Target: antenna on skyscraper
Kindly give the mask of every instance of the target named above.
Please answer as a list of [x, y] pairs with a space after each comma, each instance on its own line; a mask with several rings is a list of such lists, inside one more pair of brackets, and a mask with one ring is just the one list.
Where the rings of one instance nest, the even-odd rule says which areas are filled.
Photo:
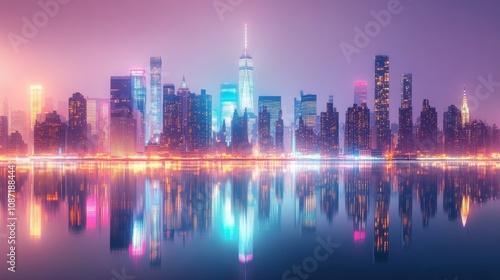
[[246, 23], [245, 24], [245, 31], [244, 46], [244, 54], [247, 55], [248, 43], [248, 27]]

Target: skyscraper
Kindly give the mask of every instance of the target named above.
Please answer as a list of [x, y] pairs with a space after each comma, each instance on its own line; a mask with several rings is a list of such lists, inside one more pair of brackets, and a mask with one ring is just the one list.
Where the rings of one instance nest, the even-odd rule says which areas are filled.
[[161, 134], [162, 130], [162, 88], [161, 79], [162, 65], [162, 61], [161, 57], [151, 57], [150, 60], [150, 102], [148, 128], [148, 134], [146, 140], [155, 143], [159, 143], [159, 138]]
[[338, 156], [339, 152], [339, 114], [336, 108], [333, 106], [333, 102], [328, 102], [326, 112], [321, 112], [320, 146], [320, 150], [322, 155], [333, 156]]
[[281, 96], [259, 96], [258, 101], [258, 107], [259, 113], [262, 112], [264, 106], [265, 106], [267, 111], [270, 115], [270, 126], [271, 128], [270, 133], [272, 141], [271, 144], [272, 146], [274, 143], [274, 138], [273, 140], [275, 133], [275, 125], [274, 125], [278, 119], [279, 113], [281, 109]]
[[460, 110], [454, 105], [450, 105], [447, 110], [443, 115], [443, 121], [444, 141], [445, 153], [448, 155], [459, 155], [461, 151], [462, 120], [462, 116]]
[[425, 99], [424, 98], [422, 110], [420, 117], [420, 126], [418, 136], [418, 144], [416, 148], [421, 152], [433, 154], [437, 152], [437, 135], [438, 131], [437, 126], [437, 113], [435, 107], [430, 107], [429, 100]]
[[465, 86], [464, 88], [462, 100], [462, 106], [461, 111], [462, 117], [461, 115], [462, 123], [462, 127], [465, 127], [466, 124], [470, 122], [470, 114], [469, 110], [468, 101], [466, 93]]
[[238, 112], [239, 111], [235, 110], [233, 115], [231, 127], [232, 127], [231, 134], [231, 149], [233, 155], [247, 155], [251, 153], [251, 147], [249, 142], [248, 133], [248, 115], [246, 109], [242, 117], [238, 116]]
[[313, 127], [307, 126], [302, 116], [299, 119], [299, 124], [297, 130], [295, 130], [295, 148], [296, 152], [303, 154], [313, 154], [316, 148], [315, 145], [315, 139], [313, 129]]
[[284, 127], [284, 123], [282, 114], [282, 110], [280, 110], [278, 114], [278, 119], [275, 124], [275, 150], [277, 154], [281, 154], [285, 152], [284, 137], [284, 132], [285, 128]]
[[391, 150], [391, 135], [389, 113], [389, 57], [384, 55], [376, 55], [375, 60], [375, 118], [377, 151], [388, 152]]
[[91, 98], [87, 98], [87, 122], [89, 130], [88, 135], [93, 144], [93, 152], [102, 153], [109, 153], [109, 126], [110, 122], [109, 117], [109, 99]]
[[201, 95], [196, 95], [191, 92], [187, 99], [188, 109], [187, 142], [187, 151], [206, 151], [211, 147], [212, 129], [212, 99], [210, 95], [207, 95], [205, 90], [201, 90]]
[[30, 104], [30, 112], [31, 116], [30, 121], [30, 131], [33, 131], [35, 123], [39, 114], [41, 114], [42, 108], [42, 86], [38, 85], [32, 85], [30, 93], [31, 93]]
[[34, 129], [34, 154], [41, 154], [52, 155], [64, 153], [66, 148], [65, 144], [66, 140], [65, 136], [67, 127], [66, 124], [62, 123], [60, 116], [54, 111], [53, 113], [50, 113], [45, 116], [45, 121], [41, 122], [36, 121]]
[[76, 153], [85, 153], [89, 149], [91, 144], [87, 138], [87, 101], [81, 93], [77, 92], [70, 97], [68, 101], [68, 109], [69, 107], [68, 115], [69, 119], [68, 128], [68, 151]]
[[398, 145], [398, 150], [403, 153], [408, 153], [412, 152], [413, 148], [413, 130], [412, 107], [412, 74], [404, 74], [402, 77], [401, 102], [401, 105], [399, 109], [399, 122]]
[[128, 156], [136, 154], [137, 148], [137, 134], [136, 130], [137, 124], [133, 116], [133, 105], [131, 83], [131, 76], [111, 76], [110, 97], [110, 143], [111, 141], [110, 150], [112, 156]]
[[239, 60], [239, 91], [238, 89], [239, 97], [239, 112], [242, 113], [247, 109], [247, 113], [254, 113], [254, 71], [253, 58], [249, 55], [248, 50], [248, 31], [246, 23], [245, 26], [245, 32], [244, 51], [242, 55]]
[[234, 112], [234, 110], [238, 109], [239, 104], [238, 97], [238, 85], [234, 84], [220, 84], [220, 105], [221, 123], [225, 121], [227, 133], [226, 141], [231, 142], [231, 122]]
[[146, 86], [146, 71], [143, 69], [130, 69], [131, 80], [132, 94], [133, 110], [138, 110], [140, 113], [140, 117], [136, 119], [139, 128], [141, 128], [138, 135], [137, 134], [138, 140], [137, 138], [138, 149], [141, 149], [141, 145], [143, 147], [147, 144], [148, 138], [146, 135]]
[[24, 111], [19, 110], [15, 110], [11, 112], [9, 133], [12, 133], [17, 131], [21, 134], [24, 141], [27, 141], [29, 134], [30, 129], [29, 128], [29, 123], [28, 114]]
[[170, 152], [176, 152], [180, 151], [181, 145], [183, 144], [182, 125], [183, 118], [182, 103], [182, 97], [175, 94], [175, 86], [171, 84], [166, 84], [163, 88], [163, 130], [160, 144], [165, 149]]
[[354, 104], [362, 105], [363, 104], [367, 104], [367, 81], [356, 81], [354, 84]]
[[370, 149], [370, 110], [366, 106], [366, 104], [359, 106], [355, 103], [353, 107], [349, 107], [346, 113], [345, 143], [344, 152], [346, 154], [358, 154], [360, 150], [366, 150]]
[[185, 141], [187, 139], [188, 127], [188, 106], [187, 99], [188, 97], [191, 93], [188, 87], [184, 75], [180, 86], [178, 90], [177, 91], [177, 95], [181, 97], [182, 101], [182, 134]]
[[259, 111], [258, 124], [258, 136], [260, 152], [262, 154], [268, 154], [272, 146], [271, 125], [271, 118], [270, 114], [267, 110], [267, 108], [264, 104], [261, 111]]
[[317, 95], [313, 94], [305, 94], [302, 90], [301, 93], [300, 115], [303, 118], [305, 125], [314, 129], [316, 127], [317, 111]]

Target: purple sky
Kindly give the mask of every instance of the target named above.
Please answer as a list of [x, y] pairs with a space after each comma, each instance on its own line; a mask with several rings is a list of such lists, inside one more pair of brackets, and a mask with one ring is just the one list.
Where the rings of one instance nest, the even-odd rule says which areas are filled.
[[[333, 94], [335, 106], [340, 110], [342, 122], [347, 108], [353, 101], [353, 82], [357, 80], [369, 80], [369, 107], [373, 109], [373, 57], [377, 54], [388, 54], [391, 60], [391, 122], [397, 122], [397, 109], [400, 104], [400, 78], [403, 73], [412, 72], [414, 81], [414, 119], [420, 112], [422, 99], [426, 98], [437, 108], [440, 128], [442, 124], [442, 114], [450, 104], [460, 105], [462, 88], [465, 84], [470, 95], [475, 96], [474, 89], [481, 84], [479, 76], [500, 82], [500, 16], [500, 2], [496, 0], [471, 1], [465, 0], [401, 0], [402, 13], [392, 15], [391, 23], [385, 27], [348, 63], [339, 46], [343, 41], [354, 46], [355, 26], [363, 28], [374, 19], [370, 12], [386, 9], [390, 0], [363, 1], [341, 0], [243, 0], [220, 18], [213, 5], [214, 0], [170, 0], [166, 1], [146, 0], [70, 0], [25, 44], [19, 45], [17, 54], [7, 36], [12, 32], [20, 35], [24, 16], [33, 22], [33, 14], [43, 10], [35, 0], [2, 0], [0, 7], [0, 102], [6, 95], [11, 109], [29, 109], [29, 85], [43, 84], [45, 96], [53, 96], [56, 104], [58, 100], [67, 100], [73, 92], [78, 91], [89, 97], [109, 97], [109, 79], [111, 75], [127, 75], [132, 67], [149, 68], [149, 56], [161, 55], [163, 60], [163, 83], [173, 83], [178, 87], [184, 74], [191, 90], [197, 93], [204, 87], [219, 102], [219, 84], [225, 82], [237, 83], [237, 63], [243, 49], [243, 23], [249, 24], [249, 52], [255, 59], [255, 95], [282, 95], [284, 114], [288, 122], [293, 116], [293, 100], [302, 88], [307, 93], [315, 93], [319, 95], [318, 112], [323, 111], [329, 94]], [[500, 86], [493, 86], [491, 95], [483, 88], [476, 104], [471, 104], [471, 116], [499, 124]], [[239, 3], [239, 0], [219, 0], [220, 3]]]

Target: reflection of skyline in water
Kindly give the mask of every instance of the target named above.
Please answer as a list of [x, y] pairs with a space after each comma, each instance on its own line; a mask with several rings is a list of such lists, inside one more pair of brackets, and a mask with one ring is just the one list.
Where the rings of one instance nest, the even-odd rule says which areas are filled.
[[[19, 199], [25, 201], [30, 238], [39, 239], [51, 234], [46, 227], [53, 218], [66, 212], [68, 233], [82, 236], [88, 231], [101, 231], [109, 227], [109, 251], [116, 253], [124, 253], [134, 258], [148, 258], [151, 267], [161, 267], [161, 247], [164, 242], [179, 243], [186, 247], [195, 240], [209, 235], [236, 242], [237, 252], [234, 258], [243, 264], [254, 260], [255, 237], [262, 232], [277, 232], [283, 230], [283, 217], [292, 215], [294, 231], [304, 234], [316, 233], [320, 223], [335, 224], [335, 217], [344, 212], [352, 225], [351, 234], [354, 243], [373, 243], [374, 262], [387, 262], [390, 249], [389, 236], [397, 236], [405, 249], [411, 247], [414, 236], [413, 226], [420, 223], [423, 228], [433, 227], [433, 219], [441, 212], [452, 222], [456, 222], [466, 229], [472, 211], [481, 205], [499, 197], [499, 173], [496, 165], [480, 164], [405, 163], [397, 164], [329, 164], [261, 163], [256, 164], [204, 162], [196, 163], [87, 163], [37, 163], [27, 166], [17, 166]], [[389, 231], [391, 218], [401, 220], [400, 232]], [[5, 217], [6, 195], [2, 192], [0, 217]], [[390, 216], [390, 203], [396, 203], [398, 217]], [[284, 203], [289, 198], [293, 213], [285, 213]], [[2, 166], [2, 176], [6, 176], [7, 166]], [[413, 216], [417, 211], [422, 221], [417, 221]], [[438, 209], [438, 199], [442, 199], [442, 209]], [[343, 200], [345, 210], [339, 208]], [[373, 229], [369, 222], [373, 217]], [[373, 241], [368, 238], [373, 233]]]

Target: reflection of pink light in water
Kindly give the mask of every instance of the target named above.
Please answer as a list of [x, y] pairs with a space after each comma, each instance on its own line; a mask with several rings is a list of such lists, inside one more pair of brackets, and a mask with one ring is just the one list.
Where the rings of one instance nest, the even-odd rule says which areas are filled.
[[243, 255], [239, 255], [239, 257], [238, 258], [241, 263], [247, 263], [253, 260], [253, 255], [246, 255], [248, 256]]
[[103, 201], [101, 216], [101, 219], [100, 224], [105, 226], [109, 225], [109, 206], [108, 201], [107, 199]]
[[97, 213], [96, 208], [97, 210], [96, 203], [96, 198], [97, 197], [93, 196], [88, 199], [87, 200], [86, 210], [87, 220], [87, 228], [90, 229], [95, 228], [96, 224], [96, 215]]
[[357, 242], [364, 240], [366, 236], [366, 233], [363, 231], [354, 231], [354, 241], [359, 241]]

